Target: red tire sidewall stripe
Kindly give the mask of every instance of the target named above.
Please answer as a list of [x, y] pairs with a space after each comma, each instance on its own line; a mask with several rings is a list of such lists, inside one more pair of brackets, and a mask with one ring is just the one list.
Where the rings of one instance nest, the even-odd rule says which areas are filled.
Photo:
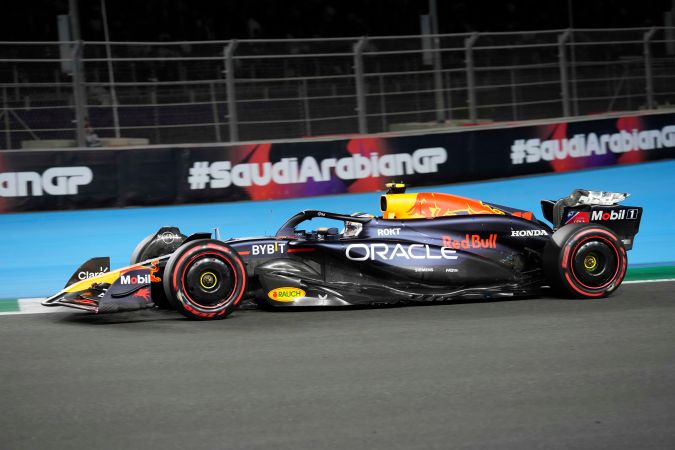
[[234, 305], [238, 304], [246, 290], [247, 280], [247, 273], [245, 268], [240, 257], [235, 253], [228, 247], [219, 246], [208, 242], [207, 247], [219, 249], [230, 256], [237, 264], [241, 271], [242, 275], [242, 285], [240, 293], [234, 301]]
[[605, 294], [603, 292], [597, 293], [595, 293], [584, 291], [578, 288], [570, 278], [569, 273], [565, 271], [565, 276], [568, 282], [568, 285], [577, 292], [585, 296], [600, 297]]
[[[194, 300], [185, 289], [182, 289], [184, 295], [192, 302], [193, 306], [207, 310], [216, 310], [229, 302], [236, 292], [237, 288], [238, 278], [235, 267], [233, 265], [229, 260], [224, 260], [231, 268], [235, 278], [232, 291], [228, 298], [214, 306], [205, 306]], [[187, 270], [195, 260], [203, 256], [212, 255], [217, 257], [222, 255], [216, 252], [203, 252], [193, 256], [189, 261], [188, 261], [183, 270], [180, 277], [182, 288], [185, 284], [185, 275]]]
[[[595, 288], [590, 287], [581, 282], [577, 277], [571, 264], [569, 270], [567, 268], [570, 256], [571, 245], [567, 245], [563, 254], [562, 267], [565, 271], [565, 275], [569, 286], [577, 292], [585, 296], [589, 296], [598, 297], [604, 295], [604, 292], [590, 292], [579, 289], [570, 277], [568, 272], [570, 272], [578, 284], [588, 289], [602, 289], [612, 284], [612, 282], [622, 278], [626, 270], [626, 260], [625, 249], [618, 247], [614, 243], [617, 239], [615, 235], [606, 230], [598, 228], [589, 228], [584, 230], [575, 237], [576, 243], [573, 250], [571, 251], [572, 255], [581, 244], [593, 238], [594, 236], [587, 237], [578, 241], [578, 239], [593, 233], [598, 233], [604, 236], [595, 236], [609, 244], [616, 254], [617, 262], [617, 267], [613, 275], [608, 282], [599, 287]], [[621, 252], [617, 251], [620, 248]]]
[[[246, 271], [239, 257], [233, 257], [232, 251], [227, 247], [220, 246], [210, 243], [203, 245], [197, 245], [181, 256], [175, 266], [177, 268], [181, 267], [184, 261], [195, 253], [200, 251], [206, 248], [210, 248], [221, 251], [231, 257], [237, 264], [243, 275], [241, 281], [241, 288], [233, 303], [236, 306], [241, 299], [246, 289]], [[229, 302], [237, 291], [237, 284], [239, 279], [236, 269], [229, 259], [225, 260], [231, 267], [235, 277], [235, 287], [226, 301], [220, 303], [215, 307], [209, 307], [203, 306], [193, 300], [185, 290], [181, 288], [182, 292], [194, 305], [187, 305], [181, 301], [182, 304], [191, 310], [195, 307], [202, 308], [207, 310], [221, 307]], [[172, 281], [174, 291], [178, 292], [178, 270], [174, 270]], [[193, 257], [193, 261], [197, 257], [206, 254], [210, 254], [218, 256], [223, 256], [214, 252], [208, 252]], [[181, 275], [182, 282], [186, 270], [192, 261], [191, 259], [186, 266]], [[225, 310], [213, 312], [214, 315], [224, 314]]]
[[597, 239], [604, 241], [611, 247], [614, 252], [616, 257], [617, 265], [614, 273], [610, 279], [607, 282], [600, 286], [594, 287], [589, 286], [585, 284], [580, 280], [575, 272], [573, 265], [570, 265], [570, 270], [576, 282], [585, 288], [590, 289], [602, 289], [610, 285], [617, 275], [622, 265], [621, 257], [616, 247], [612, 242], [605, 238], [600, 236], [591, 236], [585, 238], [581, 240], [577, 243], [572, 251], [572, 255], [574, 255], [577, 249], [584, 243], [590, 240]]

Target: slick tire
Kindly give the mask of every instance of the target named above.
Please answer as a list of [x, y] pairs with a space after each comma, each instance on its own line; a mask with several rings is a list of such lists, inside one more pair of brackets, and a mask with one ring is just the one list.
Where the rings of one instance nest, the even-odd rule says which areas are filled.
[[223, 319], [235, 308], [246, 292], [247, 279], [244, 265], [240, 257], [228, 246], [217, 240], [203, 239], [186, 243], [173, 253], [168, 262], [164, 272], [163, 285], [169, 303], [184, 316], [193, 319], [204, 320]]
[[599, 298], [608, 296], [619, 287], [625, 276], [627, 265], [626, 251], [621, 241], [614, 232], [603, 226], [595, 224], [580, 223], [567, 225], [561, 228], [554, 233], [551, 240], [544, 249], [544, 269], [547, 277], [553, 288], [561, 295], [574, 298]]

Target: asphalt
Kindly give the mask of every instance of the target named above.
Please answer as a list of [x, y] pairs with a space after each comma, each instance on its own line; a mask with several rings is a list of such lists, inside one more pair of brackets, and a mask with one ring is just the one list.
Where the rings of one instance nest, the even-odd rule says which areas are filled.
[[675, 449], [675, 282], [624, 285], [610, 300], [577, 301], [548, 298], [384, 308], [283, 312], [241, 310], [222, 322], [193, 322], [169, 312], [150, 311], [105, 316], [59, 313], [0, 317], [0, 447], [8, 449], [90, 449], [341, 448], [395, 449], [400, 448], [599, 449]]

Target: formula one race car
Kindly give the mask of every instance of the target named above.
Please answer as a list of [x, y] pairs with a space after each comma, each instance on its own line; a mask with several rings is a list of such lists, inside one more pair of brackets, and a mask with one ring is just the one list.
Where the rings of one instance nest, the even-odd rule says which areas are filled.
[[[222, 319], [243, 301], [277, 307], [358, 305], [474, 298], [485, 299], [539, 294], [551, 288], [560, 295], [584, 298], [605, 297], [617, 289], [625, 276], [627, 264], [626, 250], [631, 249], [640, 224], [643, 208], [618, 205], [628, 194], [576, 190], [568, 198], [541, 201], [543, 214], [553, 228], [536, 219], [531, 212], [442, 193], [406, 193], [403, 184], [388, 184], [389, 191], [381, 197], [381, 217], [360, 213], [349, 215], [313, 210], [301, 211], [282, 225], [275, 236], [221, 240], [207, 232], [184, 236], [177, 227], [164, 227], [141, 241], [132, 254], [130, 266], [110, 272], [108, 258], [92, 258], [72, 275], [64, 290], [42, 302], [46, 306], [64, 306], [98, 313], [134, 310], [155, 307], [174, 309], [194, 319]], [[317, 217], [339, 222], [338, 226], [307, 231], [299, 227]]]

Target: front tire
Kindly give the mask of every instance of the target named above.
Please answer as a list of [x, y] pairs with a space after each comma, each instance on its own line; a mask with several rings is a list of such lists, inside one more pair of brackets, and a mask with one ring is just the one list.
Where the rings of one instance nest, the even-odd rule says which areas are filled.
[[554, 288], [564, 295], [580, 298], [599, 298], [608, 296], [619, 287], [626, 273], [627, 263], [626, 251], [620, 239], [609, 229], [603, 226], [595, 224], [571, 224], [563, 227], [554, 233], [551, 240], [544, 250], [544, 267], [547, 277]]
[[172, 306], [188, 318], [204, 320], [225, 318], [234, 308], [245, 294], [247, 281], [244, 265], [240, 257], [228, 246], [217, 240], [204, 239], [189, 242], [174, 252], [168, 262], [164, 272], [163, 285], [167, 298]]

